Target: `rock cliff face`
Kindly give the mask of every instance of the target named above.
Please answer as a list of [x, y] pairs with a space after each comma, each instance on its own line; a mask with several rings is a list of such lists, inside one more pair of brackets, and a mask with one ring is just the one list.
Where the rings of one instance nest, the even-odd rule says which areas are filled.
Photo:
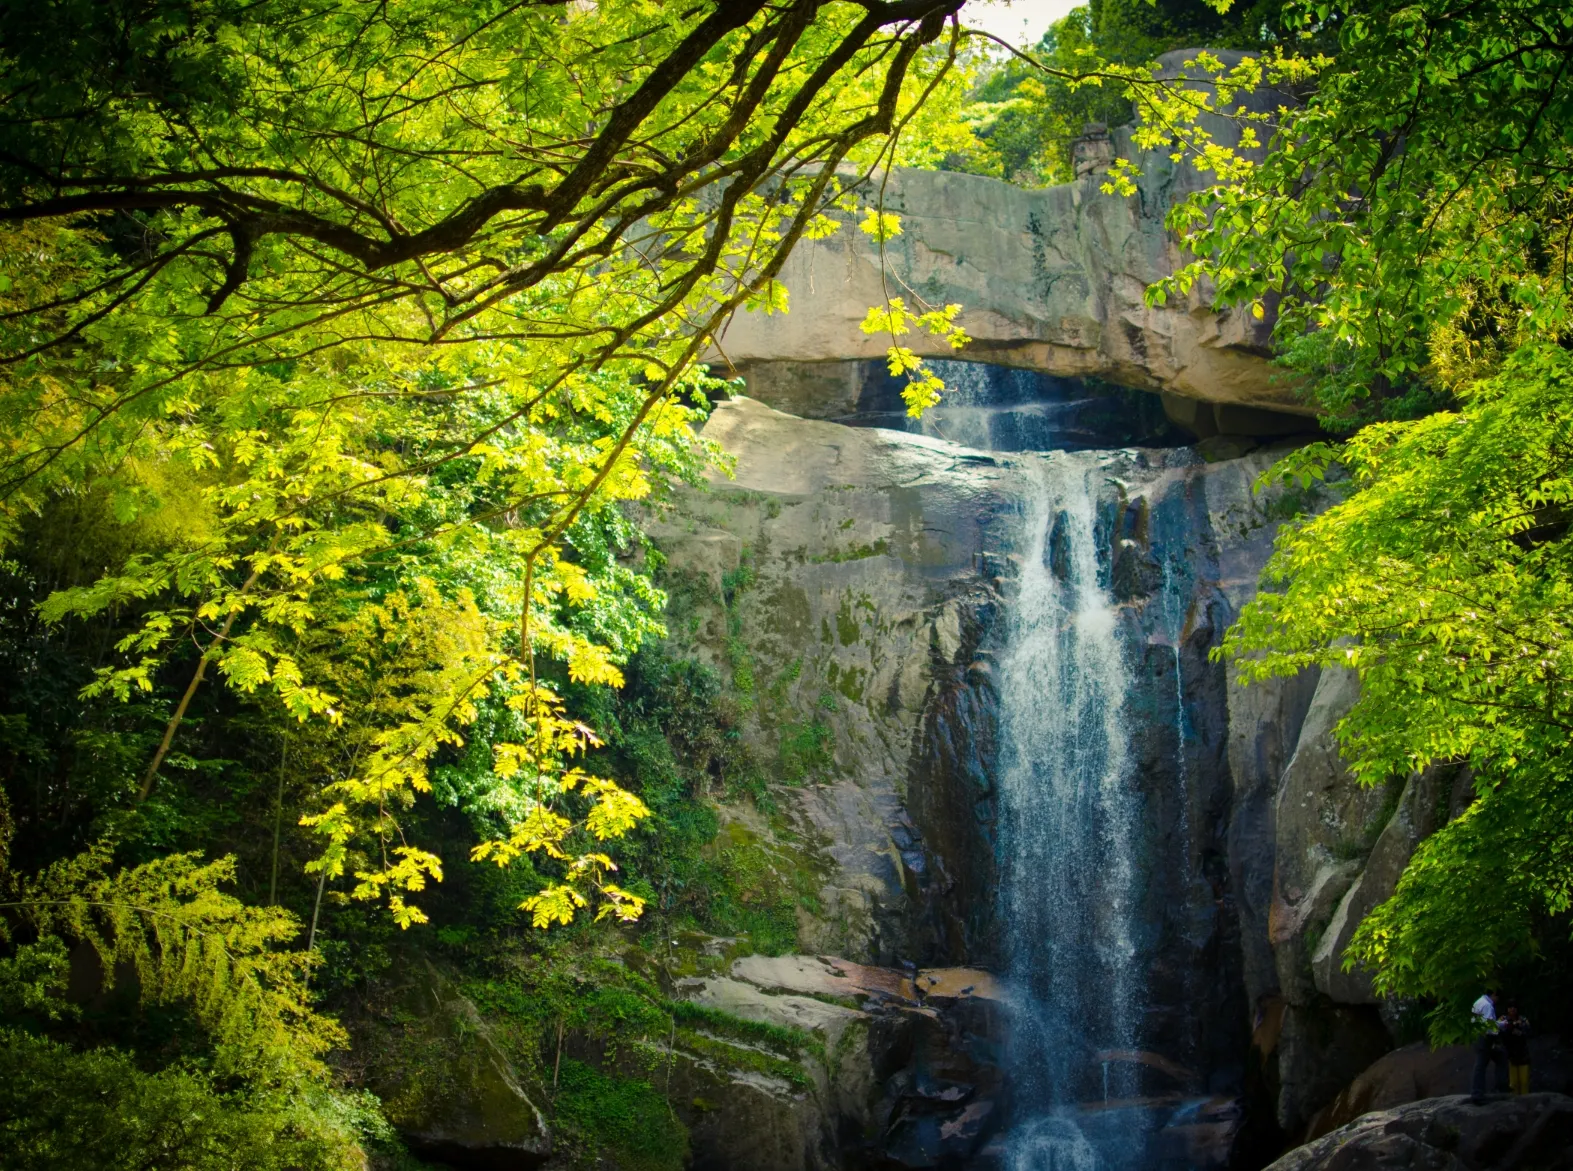
[[[741, 397], [718, 407], [705, 430], [736, 458], [735, 479], [717, 481], [649, 524], [669, 564], [674, 650], [711, 661], [752, 713], [747, 733], [779, 783], [772, 791], [814, 859], [820, 890], [800, 911], [800, 946], [902, 976], [921, 966], [999, 969], [999, 661], [1026, 539], [1022, 526], [1040, 455], [962, 447], [939, 438], [798, 418]], [[1355, 697], [1351, 679], [1331, 674], [1242, 688], [1207, 654], [1254, 589], [1280, 519], [1319, 502], [1307, 497], [1252, 493], [1253, 482], [1282, 449], [1210, 440], [1199, 449], [1118, 410], [1113, 424], [1174, 446], [1082, 451], [1102, 469], [1096, 504], [1101, 552], [1133, 678], [1125, 715], [1143, 819], [1139, 952], [1147, 987], [1142, 1092], [1190, 1126], [1204, 1113], [1218, 1163], [1280, 1148], [1394, 1041], [1365, 975], [1343, 972], [1339, 956], [1363, 914], [1389, 895], [1415, 844], [1467, 801], [1468, 779], [1437, 771], [1385, 790], [1359, 787], [1340, 764], [1330, 731]], [[937, 1022], [922, 1041], [864, 1007], [834, 1032], [862, 1073], [808, 1109], [805, 1133], [820, 1133], [814, 1167], [852, 1158], [918, 1168], [965, 1157], [985, 1166], [1013, 1107], [997, 1064], [1007, 1016]], [[736, 1012], [791, 1012], [791, 980], [737, 976], [691, 990]], [[803, 389], [757, 375], [752, 389], [785, 398]], [[1150, 1151], [1174, 1150], [1179, 1132], [1161, 1127]], [[738, 1166], [718, 1139], [706, 1166]], [[949, 1098], [932, 1098], [936, 1069], [948, 1069]], [[1214, 1165], [1193, 1150], [1174, 1165]]]
[[1473, 795], [1466, 770], [1444, 766], [1375, 788], [1357, 785], [1339, 758], [1331, 730], [1357, 697], [1357, 682], [1348, 672], [1322, 673], [1300, 731], [1297, 747], [1279, 782], [1274, 813], [1274, 880], [1265, 933], [1272, 947], [1283, 1016], [1278, 1049], [1278, 1123], [1287, 1133], [1300, 1133], [1311, 1116], [1359, 1072], [1393, 1046], [1389, 1024], [1364, 970], [1344, 971], [1343, 955], [1364, 915], [1395, 892], [1398, 879], [1419, 841], [1462, 810]]
[[[1002, 908], [1021, 790], [1002, 785], [1013, 711], [1058, 701], [1020, 691], [1019, 601], [1027, 583], [1093, 563], [1120, 662], [1121, 799], [1134, 814], [1121, 848], [1135, 863], [1118, 909], [1136, 1011], [1126, 1045], [1102, 1045], [1092, 1033], [1056, 1053], [1056, 1082], [1087, 1133], [1127, 1132], [1146, 1171], [1259, 1167], [1290, 1142], [1343, 1123], [1358, 1106], [1458, 1088], [1428, 1066], [1401, 1087], [1372, 1063], [1393, 1047], [1392, 1017], [1361, 972], [1344, 972], [1339, 958], [1363, 915], [1390, 894], [1415, 845], [1468, 802], [1469, 777], [1438, 769], [1382, 790], [1357, 786], [1336, 755], [1331, 731], [1356, 695], [1351, 678], [1334, 672], [1243, 688], [1208, 653], [1253, 592], [1279, 522], [1322, 501], [1252, 485], [1284, 448], [1220, 435], [1195, 444], [1140, 399], [1025, 371], [980, 367], [974, 386], [915, 433], [792, 416], [745, 397], [718, 406], [704, 431], [732, 455], [735, 470], [644, 519], [665, 559], [670, 652], [712, 663], [744, 712], [742, 731], [770, 777], [771, 815], [746, 803], [720, 804], [718, 850], [741, 844], [797, 898], [799, 956], [759, 957], [749, 939], [677, 939], [666, 957], [635, 947], [618, 960], [693, 1008], [659, 1049], [662, 1095], [686, 1132], [691, 1166], [709, 1171], [1016, 1166], [1019, 1126], [1045, 1103], [1017, 1086], [1012, 1041], [1042, 998], [1019, 971], [1019, 923]], [[413, 1147], [461, 1167], [556, 1165], [540, 1087], [519, 1072], [487, 1019], [443, 971], [421, 967], [357, 1018], [366, 1076]], [[1060, 870], [1046, 901], [1096, 887], [1115, 859], [1078, 840], [1079, 873]], [[619, 1056], [589, 1038], [568, 1038], [568, 1058], [617, 1071]], [[750, 388], [778, 399], [802, 391], [759, 373]]]
[[[809, 948], [875, 963], [965, 954], [978, 932], [966, 919], [989, 904], [984, 890], [970, 888], [981, 868], [964, 863], [988, 846], [971, 829], [947, 859], [924, 847], [909, 802], [909, 770], [936, 677], [965, 676], [974, 650], [998, 608], [1001, 532], [1013, 516], [1015, 472], [999, 458], [936, 441], [794, 418], [739, 398], [717, 408], [705, 430], [736, 458], [735, 477], [687, 498], [680, 512], [654, 521], [648, 529], [666, 555], [679, 605], [671, 624], [678, 647], [716, 665], [753, 716], [753, 736], [777, 778], [786, 782], [800, 826], [822, 845], [830, 869], [816, 912], [805, 912], [800, 939]], [[962, 822], [976, 828], [975, 811], [965, 808]], [[943, 913], [934, 895], [951, 891]]]
[[[1207, 289], [1157, 307], [1144, 304], [1143, 289], [1184, 262], [1164, 220], [1167, 210], [1203, 185], [1207, 177], [1161, 152], [1134, 151], [1128, 130], [1118, 129], [1082, 143], [1087, 157], [1075, 182], [1034, 191], [978, 176], [928, 171], [897, 171], [862, 194], [903, 217], [903, 233], [880, 247], [850, 225], [823, 241], [800, 244], [781, 275], [791, 297], [791, 311], [781, 316], [739, 315], [718, 340], [727, 360], [744, 370], [763, 362], [811, 363], [882, 356], [888, 340], [859, 330], [870, 305], [882, 304], [887, 290], [934, 305], [960, 302], [967, 331], [974, 339], [967, 358], [1066, 376], [1093, 376], [1206, 403], [1306, 412], [1289, 385], [1274, 377], [1266, 356], [1271, 320], [1257, 321], [1247, 311], [1212, 312]], [[1106, 167], [1116, 156], [1131, 158], [1140, 169], [1137, 195], [1129, 198], [1102, 193]], [[1211, 129], [1219, 142], [1236, 146], [1239, 127], [1219, 120]], [[1163, 58], [1164, 72], [1174, 77], [1194, 51], [1180, 50]], [[1261, 92], [1246, 99], [1257, 108], [1272, 108], [1288, 100], [1284, 94]], [[942, 342], [906, 338], [916, 349], [946, 354]]]

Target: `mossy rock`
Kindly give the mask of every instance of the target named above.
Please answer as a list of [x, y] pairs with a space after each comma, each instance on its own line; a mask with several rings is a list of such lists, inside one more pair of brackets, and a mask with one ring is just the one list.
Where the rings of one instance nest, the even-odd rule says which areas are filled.
[[367, 1082], [383, 1101], [389, 1118], [413, 1151], [464, 1171], [523, 1171], [543, 1165], [552, 1152], [552, 1138], [545, 1116], [524, 1088], [523, 1079], [473, 1003], [460, 993], [454, 981], [427, 960], [414, 966], [408, 983], [396, 993], [382, 1020], [364, 1023], [361, 1049], [368, 1058]]

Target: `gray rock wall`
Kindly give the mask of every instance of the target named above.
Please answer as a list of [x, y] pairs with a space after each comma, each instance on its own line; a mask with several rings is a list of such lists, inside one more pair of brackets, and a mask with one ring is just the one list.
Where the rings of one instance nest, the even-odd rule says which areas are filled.
[[[1076, 377], [1094, 375], [1132, 387], [1164, 391], [1189, 400], [1310, 413], [1266, 360], [1271, 317], [1258, 321], [1247, 311], [1212, 312], [1206, 287], [1159, 307], [1145, 304], [1144, 289], [1185, 262], [1163, 219], [1172, 206], [1203, 186], [1209, 177], [1161, 152], [1136, 151], [1127, 129], [1116, 129], [1107, 154], [1131, 158], [1141, 170], [1137, 196], [1103, 194], [1104, 168], [1095, 167], [1071, 183], [1033, 191], [988, 178], [954, 173], [899, 170], [870, 182], [860, 194], [902, 216], [904, 231], [881, 248], [849, 223], [827, 240], [799, 244], [781, 274], [792, 301], [787, 314], [739, 314], [718, 339], [718, 359], [741, 368], [773, 360], [806, 363], [882, 356], [890, 339], [859, 329], [870, 305], [883, 304], [887, 290], [912, 304], [963, 304], [962, 322], [973, 341], [962, 357]], [[950, 351], [937, 339], [909, 336], [902, 341], [921, 352], [948, 356]], [[1221, 144], [1238, 144], [1238, 126], [1216, 119], [1209, 128]], [[1264, 91], [1245, 100], [1260, 110], [1290, 101], [1287, 95]], [[1163, 58], [1166, 75], [1179, 76], [1181, 63], [1196, 51], [1180, 50]]]
[[[943, 679], [965, 678], [999, 598], [1000, 538], [1013, 513], [1018, 472], [995, 457], [932, 440], [793, 418], [744, 398], [718, 407], [704, 431], [736, 457], [735, 479], [718, 478], [709, 491], [688, 495], [677, 512], [653, 520], [648, 529], [669, 560], [669, 574], [686, 594], [686, 612], [672, 621], [676, 646], [716, 665], [752, 712], [751, 736], [802, 831], [822, 849], [830, 867], [817, 910], [803, 914], [802, 945], [874, 963], [936, 957], [965, 949], [966, 930], [943, 921], [958, 906], [986, 905], [986, 900], [942, 897], [970, 876], [956, 859], [989, 849], [969, 810], [954, 819], [934, 807], [927, 792], [910, 801], [909, 770], [933, 695]], [[927, 847], [911, 811], [920, 811], [945, 849]], [[941, 804], [968, 801], [958, 790], [947, 792]]]
[[[683, 603], [672, 614], [674, 650], [712, 662], [752, 711], [747, 730], [821, 879], [817, 904], [800, 912], [800, 947], [862, 963], [991, 966], [999, 957], [993, 910], [997, 868], [993, 779], [998, 703], [995, 671], [1020, 552], [1022, 507], [1036, 456], [978, 452], [927, 437], [796, 418], [745, 398], [717, 408], [705, 431], [736, 458], [735, 473], [649, 522]], [[1150, 1042], [1191, 1091], [1254, 1096], [1263, 1124], [1293, 1136], [1364, 1067], [1393, 1045], [1366, 975], [1342, 971], [1341, 954], [1363, 914], [1390, 894], [1415, 844], [1467, 800], [1467, 783], [1437, 772], [1384, 789], [1359, 787], [1339, 760], [1331, 731], [1354, 698], [1353, 680], [1335, 672], [1244, 687], [1208, 653], [1254, 591], [1280, 518], [1313, 501], [1255, 494], [1253, 484], [1277, 453], [1263, 448], [1208, 464], [1192, 448], [1105, 451], [1099, 527], [1135, 681], [1128, 714], [1147, 829], [1142, 951], [1149, 978]]]

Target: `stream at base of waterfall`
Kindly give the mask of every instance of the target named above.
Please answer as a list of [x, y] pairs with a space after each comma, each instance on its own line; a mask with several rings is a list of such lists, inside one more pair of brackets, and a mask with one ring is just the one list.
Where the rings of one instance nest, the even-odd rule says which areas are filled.
[[1140, 1166], [1143, 1144], [1139, 1076], [1145, 987], [1136, 937], [1142, 837], [1140, 796], [1133, 781], [1126, 708], [1132, 680], [1109, 587], [1107, 558], [1099, 559], [1098, 488], [1102, 482], [1101, 453], [1062, 451], [1028, 459], [1036, 484], [1025, 504], [1023, 558], [1000, 673], [1001, 910], [1007, 975], [1014, 1001], [1007, 1065], [1015, 1122], [1002, 1142], [1008, 1171], [1129, 1171]]

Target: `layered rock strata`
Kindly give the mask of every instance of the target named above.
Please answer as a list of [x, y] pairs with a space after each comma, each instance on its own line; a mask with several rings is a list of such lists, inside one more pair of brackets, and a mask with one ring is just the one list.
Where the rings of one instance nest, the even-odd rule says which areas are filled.
[[[910, 304], [962, 304], [962, 322], [972, 339], [966, 358], [1074, 377], [1095, 376], [1133, 387], [1167, 392], [1186, 401], [1307, 412], [1289, 383], [1275, 375], [1266, 357], [1271, 318], [1256, 319], [1247, 309], [1214, 312], [1206, 286], [1160, 305], [1148, 305], [1143, 290], [1185, 262], [1164, 220], [1169, 208], [1204, 186], [1211, 177], [1161, 151], [1136, 151], [1128, 128], [1095, 131], [1091, 154], [1073, 182], [1037, 191], [958, 173], [898, 170], [869, 181], [859, 193], [902, 217], [903, 232], [882, 246], [849, 224], [825, 240], [799, 244], [780, 276], [791, 297], [791, 312], [769, 316], [740, 314], [719, 338], [717, 358], [744, 370], [755, 364], [785, 360], [800, 363], [881, 357], [890, 339], [860, 330], [868, 308], [898, 294]], [[1115, 156], [1130, 158], [1140, 170], [1136, 196], [1103, 193], [1106, 164]], [[1238, 146], [1241, 126], [1232, 120], [1207, 120], [1217, 142]], [[1162, 57], [1160, 75], [1176, 79], [1196, 50], [1180, 50]], [[1291, 101], [1285, 93], [1262, 91], [1241, 99], [1257, 112]], [[941, 340], [910, 335], [902, 343], [939, 356], [949, 352]], [[1231, 65], [1241, 55], [1219, 53]]]

